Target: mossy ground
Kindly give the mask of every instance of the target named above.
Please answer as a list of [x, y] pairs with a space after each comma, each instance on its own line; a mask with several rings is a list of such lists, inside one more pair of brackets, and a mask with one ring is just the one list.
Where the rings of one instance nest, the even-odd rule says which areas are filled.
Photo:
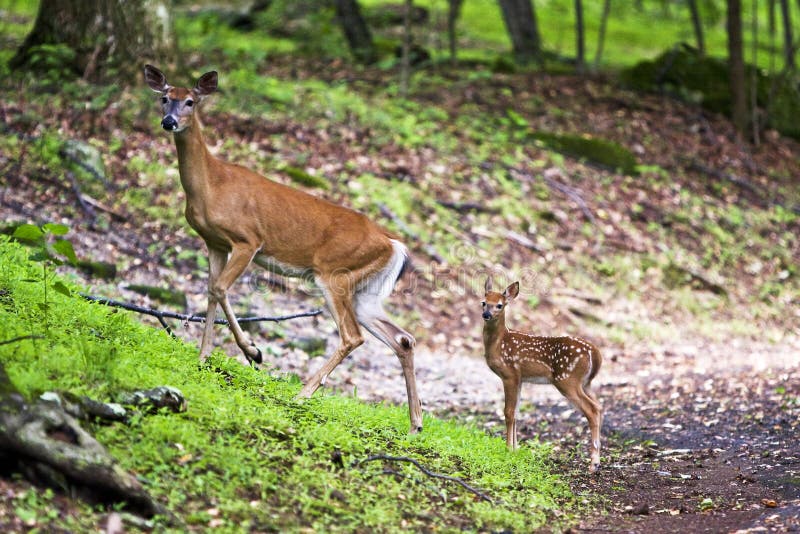
[[[189, 408], [184, 414], [161, 413], [135, 417], [129, 424], [91, 425], [94, 433], [128, 471], [135, 472], [148, 490], [193, 529], [288, 531], [300, 529], [356, 531], [445, 530], [465, 528], [526, 530], [540, 525], [571, 499], [567, 487], [548, 467], [548, 447], [534, 442], [509, 455], [501, 438], [490, 437], [475, 428], [426, 416], [424, 432], [410, 436], [405, 408], [362, 403], [352, 398], [322, 393], [302, 404], [294, 398], [301, 384], [296, 378], [279, 378], [240, 364], [218, 352], [203, 366], [198, 363], [196, 349], [160, 331], [140, 325], [134, 316], [85, 301], [77, 293], [80, 288], [69, 284], [71, 296], [51, 289], [58, 279], [47, 266], [28, 261], [29, 250], [4, 238], [0, 246], [0, 320], [2, 341], [21, 336], [41, 336], [0, 346], [0, 357], [13, 383], [29, 401], [47, 390], [65, 390], [109, 402], [122, 392], [164, 385], [176, 386], [187, 397]], [[358, 464], [374, 454], [414, 458], [432, 471], [456, 476], [490, 496], [492, 504], [455, 484], [427, 477], [408, 464], [379, 461]], [[36, 509], [40, 528], [55, 527], [83, 530], [99, 523], [98, 511], [87, 508], [66, 520], [49, 518], [47, 499]]]

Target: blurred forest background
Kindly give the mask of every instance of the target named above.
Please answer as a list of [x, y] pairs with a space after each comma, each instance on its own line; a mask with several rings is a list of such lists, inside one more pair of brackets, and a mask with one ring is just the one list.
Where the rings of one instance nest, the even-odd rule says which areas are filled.
[[[125, 516], [126, 528], [254, 530], [508, 530], [622, 528], [643, 531], [796, 527], [800, 522], [798, 419], [800, 412], [800, 118], [800, 2], [789, 0], [329, 0], [257, 0], [253, 2], [0, 0], [0, 364], [0, 392], [18, 391], [28, 404], [50, 390], [115, 402], [123, 391], [166, 385], [179, 386], [188, 399], [188, 413], [138, 413], [123, 424], [85, 423], [157, 504]], [[250, 325], [250, 334], [268, 361], [262, 372], [231, 363], [238, 350], [227, 336], [210, 369], [196, 368], [199, 325], [172, 320], [173, 340], [161, 327], [165, 319], [115, 312], [81, 298], [84, 293], [162, 311], [203, 314], [208, 264], [201, 240], [186, 224], [173, 140], [160, 128], [157, 102], [141, 78], [145, 62], [157, 65], [174, 85], [189, 86], [205, 71], [218, 70], [221, 88], [200, 107], [206, 140], [215, 154], [279, 181], [364, 212], [408, 243], [415, 266], [390, 300], [391, 311], [418, 340], [418, 379], [427, 421], [424, 436], [405, 436], [404, 389], [398, 367], [380, 344], [367, 343], [330, 376], [327, 395], [301, 407], [291, 401], [301, 380], [311, 375], [338, 338], [327, 317]], [[585, 475], [584, 422], [557, 394], [525, 385], [520, 426], [523, 450], [511, 455], [503, 449], [501, 385], [481, 359], [480, 291], [489, 272], [499, 285], [520, 279], [522, 295], [509, 312], [512, 327], [545, 335], [566, 332], [593, 340], [606, 355], [598, 393], [606, 409], [604, 468], [596, 479]], [[107, 523], [110, 508], [67, 497], [75, 493], [41, 492], [17, 475], [0, 478], [0, 527], [13, 531], [53, 527], [81, 530]], [[277, 315], [320, 308], [323, 300], [303, 284], [252, 269], [232, 290], [241, 315]], [[482, 488], [484, 498], [387, 459], [357, 463], [378, 453], [411, 458]], [[55, 487], [73, 488], [74, 477], [60, 476]]]

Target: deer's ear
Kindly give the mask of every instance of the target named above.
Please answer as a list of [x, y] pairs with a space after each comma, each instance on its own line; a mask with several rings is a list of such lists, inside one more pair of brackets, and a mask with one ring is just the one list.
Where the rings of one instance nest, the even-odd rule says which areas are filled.
[[218, 75], [217, 71], [211, 71], [202, 75], [198, 80], [194, 89], [195, 93], [199, 96], [204, 97], [216, 91], [218, 86]]
[[147, 63], [144, 68], [144, 77], [147, 84], [153, 91], [160, 92], [165, 92], [169, 87], [164, 73], [157, 68]]
[[517, 281], [507, 287], [503, 293], [503, 296], [508, 300], [512, 300], [518, 296], [519, 292], [519, 282]]
[[486, 280], [484, 286], [486, 294], [492, 290], [492, 280], [490, 275]]

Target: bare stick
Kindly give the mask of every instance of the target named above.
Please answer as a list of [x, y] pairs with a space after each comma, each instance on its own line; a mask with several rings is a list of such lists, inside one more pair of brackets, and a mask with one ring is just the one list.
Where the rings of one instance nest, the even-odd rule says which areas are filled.
[[447, 475], [436, 473], [429, 470], [414, 459], [409, 457], [399, 457], [383, 455], [373, 455], [355, 463], [356, 466], [371, 461], [381, 460], [411, 463], [428, 476], [451, 481], [458, 484], [478, 497], [482, 500], [493, 503], [492, 499], [482, 492], [474, 488], [459, 478]]
[[548, 186], [562, 193], [577, 204], [580, 208], [584, 215], [591, 223], [596, 224], [596, 219], [589, 208], [587, 204], [580, 194], [580, 191], [576, 188], [567, 185], [550, 178], [546, 176], [542, 176], [543, 179]]
[[[205, 322], [205, 315], [187, 315], [174, 312], [158, 310], [123, 302], [118, 301], [103, 297], [81, 294], [81, 296], [87, 300], [112, 307], [124, 309], [135, 312], [152, 316], [157, 318], [168, 332], [172, 333], [164, 320], [166, 318], [183, 320], [189, 322]], [[312, 317], [321, 314], [323, 310], [318, 309], [314, 310], [279, 316], [265, 316], [247, 317], [238, 319], [239, 323], [258, 322], [278, 322], [291, 319], [305, 317]], [[214, 324], [228, 325], [228, 321], [224, 319], [215, 319]]]
[[21, 336], [13, 338], [6, 340], [0, 341], [0, 345], [4, 345], [9, 344], [28, 339], [44, 339], [44, 336], [40, 335], [24, 335], [26, 336]]

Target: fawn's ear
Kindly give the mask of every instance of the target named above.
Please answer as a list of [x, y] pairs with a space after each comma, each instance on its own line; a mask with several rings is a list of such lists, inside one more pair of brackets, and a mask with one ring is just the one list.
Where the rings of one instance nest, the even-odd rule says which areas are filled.
[[512, 300], [518, 296], [519, 292], [519, 282], [517, 281], [508, 286], [503, 293], [503, 295], [508, 301]]
[[203, 97], [208, 95], [216, 91], [218, 86], [218, 75], [217, 71], [211, 71], [202, 75], [198, 80], [194, 89], [194, 91], [198, 96]]
[[484, 286], [486, 294], [492, 290], [492, 280], [490, 275], [486, 280]]
[[147, 85], [153, 90], [157, 92], [165, 92], [169, 87], [164, 73], [157, 68], [147, 63], [144, 68], [144, 75]]

